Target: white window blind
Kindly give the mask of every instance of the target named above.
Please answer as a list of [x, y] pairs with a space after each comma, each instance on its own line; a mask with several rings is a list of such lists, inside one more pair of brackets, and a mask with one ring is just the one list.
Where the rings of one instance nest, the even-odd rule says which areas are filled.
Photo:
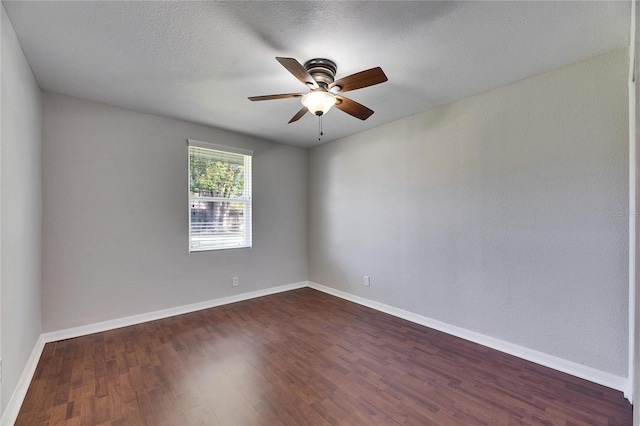
[[189, 251], [198, 251], [250, 247], [252, 243], [252, 207], [251, 168], [252, 152], [234, 148], [226, 147], [189, 140]]

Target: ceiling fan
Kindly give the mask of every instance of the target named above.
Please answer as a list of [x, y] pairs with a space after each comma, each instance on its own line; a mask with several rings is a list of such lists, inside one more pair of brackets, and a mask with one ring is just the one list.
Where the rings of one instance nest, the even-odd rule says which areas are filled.
[[379, 84], [388, 80], [386, 76], [380, 67], [373, 68], [353, 74], [335, 81], [334, 80], [337, 69], [336, 63], [328, 59], [320, 58], [311, 59], [302, 66], [295, 58], [276, 57], [277, 61], [281, 64], [293, 75], [310, 89], [310, 93], [291, 93], [249, 97], [250, 101], [258, 101], [301, 97], [302, 109], [292, 117], [289, 123], [297, 121], [309, 111], [318, 116], [322, 116], [333, 106], [344, 112], [365, 121], [374, 111], [359, 103], [342, 96], [341, 93]]

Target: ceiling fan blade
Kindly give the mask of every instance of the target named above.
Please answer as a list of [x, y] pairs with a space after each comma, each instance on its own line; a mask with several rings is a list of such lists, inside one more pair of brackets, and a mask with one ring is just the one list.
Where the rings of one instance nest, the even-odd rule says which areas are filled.
[[343, 111], [344, 112], [362, 120], [365, 120], [372, 115], [374, 111], [359, 103], [339, 95], [336, 95], [337, 103], [336, 101], [335, 107]]
[[292, 58], [276, 57], [276, 60], [282, 64], [286, 69], [304, 84], [308, 85], [313, 88], [318, 88], [318, 84], [309, 73], [296, 59]]
[[386, 82], [388, 79], [380, 67], [376, 67], [371, 69], [359, 72], [340, 79], [328, 85], [328, 89], [338, 86], [341, 88], [337, 92], [345, 92], [362, 88]]
[[249, 97], [248, 99], [252, 101], [257, 101], [270, 100], [279, 99], [292, 98], [301, 97], [304, 95], [300, 93], [291, 93], [289, 94], [277, 94], [271, 95], [257, 96]]
[[307, 107], [304, 107], [293, 116], [288, 123], [289, 124], [293, 123], [293, 122], [297, 121], [308, 112], [308, 111]]

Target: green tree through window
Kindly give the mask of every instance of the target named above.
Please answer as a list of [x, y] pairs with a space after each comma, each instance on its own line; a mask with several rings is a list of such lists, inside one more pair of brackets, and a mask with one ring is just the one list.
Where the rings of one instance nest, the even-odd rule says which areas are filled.
[[189, 146], [190, 222], [190, 249], [194, 251], [226, 248], [251, 247], [251, 155], [206, 148], [199, 146]]

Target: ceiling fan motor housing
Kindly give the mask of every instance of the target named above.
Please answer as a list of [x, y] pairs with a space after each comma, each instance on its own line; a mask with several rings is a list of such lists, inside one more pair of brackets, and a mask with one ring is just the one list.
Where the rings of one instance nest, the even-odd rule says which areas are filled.
[[333, 83], [337, 69], [335, 62], [324, 58], [313, 58], [304, 63], [304, 67], [319, 85], [325, 88], [330, 84]]

